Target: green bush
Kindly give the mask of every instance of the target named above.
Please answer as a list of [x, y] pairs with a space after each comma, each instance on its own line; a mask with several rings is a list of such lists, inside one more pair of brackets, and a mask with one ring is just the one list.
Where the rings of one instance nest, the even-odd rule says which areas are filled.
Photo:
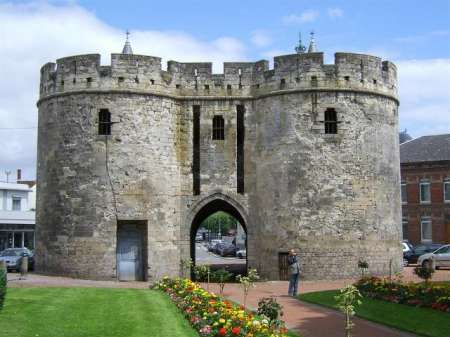
[[3, 306], [6, 294], [7, 286], [7, 275], [6, 268], [3, 268], [0, 264], [0, 311], [3, 307]]
[[258, 309], [257, 311], [258, 315], [262, 315], [268, 318], [271, 324], [274, 323], [276, 324], [279, 320], [279, 318], [283, 316], [282, 307], [276, 300], [277, 299], [270, 297], [266, 297], [268, 298], [262, 298], [258, 303]]
[[424, 280], [427, 284], [431, 278], [434, 272], [434, 269], [421, 266], [418, 266], [414, 268], [414, 273], [420, 278]]

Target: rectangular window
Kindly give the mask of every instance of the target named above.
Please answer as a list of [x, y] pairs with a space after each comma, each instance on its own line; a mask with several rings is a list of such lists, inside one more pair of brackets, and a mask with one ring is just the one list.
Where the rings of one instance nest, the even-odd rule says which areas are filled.
[[100, 109], [99, 114], [99, 122], [98, 131], [99, 135], [110, 135], [111, 133], [111, 114], [108, 109]]
[[407, 203], [407, 184], [404, 182], [402, 182], [401, 185], [401, 199], [402, 203]]
[[215, 115], [213, 119], [213, 135], [212, 139], [215, 140], [224, 140], [224, 120], [223, 116], [219, 115]]
[[446, 202], [450, 202], [450, 180], [446, 180], [445, 182], [444, 180], [444, 189], [443, 187], [444, 193], [444, 201]]
[[193, 195], [200, 195], [200, 105], [194, 105], [193, 108], [193, 163], [192, 167], [193, 171]]
[[12, 210], [15, 211], [21, 211], [21, 198], [19, 197], [12, 197]]
[[403, 218], [402, 216], [402, 225], [403, 239], [406, 240], [408, 239], [408, 219], [405, 215]]
[[423, 203], [429, 203], [431, 202], [430, 193], [430, 183], [428, 182], [421, 182], [420, 185], [420, 202]]
[[23, 248], [23, 232], [14, 232], [13, 247], [14, 248]]
[[422, 217], [421, 220], [421, 241], [432, 241], [432, 229], [431, 218], [429, 217]]
[[236, 156], [237, 162], [237, 193], [244, 194], [244, 150], [245, 128], [245, 105], [236, 105], [237, 113], [237, 132], [236, 136], [237, 144], [237, 152]]
[[325, 112], [325, 122], [324, 120], [325, 126], [325, 133], [328, 134], [337, 134], [337, 123], [338, 125], [337, 116], [337, 112], [332, 108], [328, 108]]

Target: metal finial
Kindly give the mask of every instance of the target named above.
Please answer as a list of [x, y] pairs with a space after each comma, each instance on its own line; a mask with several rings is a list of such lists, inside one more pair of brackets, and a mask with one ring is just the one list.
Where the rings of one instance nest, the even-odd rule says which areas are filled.
[[295, 48], [295, 51], [299, 54], [305, 53], [306, 49], [306, 45], [305, 47], [302, 43], [301, 36], [301, 32], [299, 32], [299, 39], [298, 44]]
[[127, 29], [126, 34], [126, 41], [122, 51], [122, 54], [133, 54], [133, 53], [129, 39], [130, 32]]
[[316, 48], [315, 40], [314, 35], [315, 34], [314, 31], [311, 31], [310, 36], [310, 42], [308, 50], [308, 53], [313, 53], [317, 51]]

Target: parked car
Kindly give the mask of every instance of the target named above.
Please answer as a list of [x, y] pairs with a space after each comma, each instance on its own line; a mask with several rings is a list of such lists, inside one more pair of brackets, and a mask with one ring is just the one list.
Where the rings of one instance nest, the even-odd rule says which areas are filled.
[[438, 249], [433, 252], [421, 255], [418, 259], [418, 264], [424, 267], [429, 268], [438, 269], [442, 267], [450, 267], [450, 245], [444, 245]]
[[412, 251], [408, 251], [404, 253], [404, 257], [408, 262], [408, 264], [412, 264], [417, 263], [419, 256], [423, 255], [424, 254], [433, 252], [442, 246], [442, 244], [434, 243], [423, 243], [425, 244], [420, 244], [414, 247]]
[[236, 256], [241, 259], [247, 258], [246, 257], [246, 251], [244, 248], [243, 250], [239, 250], [236, 252]]
[[23, 257], [26, 256], [28, 257], [28, 270], [34, 270], [34, 255], [29, 249], [25, 248], [8, 248], [0, 253], [0, 260], [5, 261], [8, 272], [14, 270], [18, 272], [20, 269], [21, 262]]
[[217, 254], [218, 254], [223, 257], [226, 256], [236, 256], [236, 252], [237, 250], [236, 246], [231, 243], [223, 242], [219, 244], [218, 244], [216, 248]]
[[405, 240], [403, 242], [402, 240], [403, 252], [404, 253], [405, 253], [409, 251], [412, 251], [414, 248], [412, 244]]
[[203, 235], [201, 233], [197, 233], [195, 237], [195, 242], [199, 242], [203, 241]]
[[218, 239], [213, 239], [215, 240], [211, 240], [207, 245], [207, 250], [214, 253], [216, 252], [216, 248], [217, 248], [216, 246], [220, 243], [224, 242], [223, 241]]

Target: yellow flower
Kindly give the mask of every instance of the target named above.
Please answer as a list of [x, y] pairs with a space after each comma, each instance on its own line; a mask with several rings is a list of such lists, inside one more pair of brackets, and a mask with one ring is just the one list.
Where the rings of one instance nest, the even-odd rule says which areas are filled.
[[219, 323], [224, 324], [225, 323], [225, 319], [221, 318], [219, 319]]

